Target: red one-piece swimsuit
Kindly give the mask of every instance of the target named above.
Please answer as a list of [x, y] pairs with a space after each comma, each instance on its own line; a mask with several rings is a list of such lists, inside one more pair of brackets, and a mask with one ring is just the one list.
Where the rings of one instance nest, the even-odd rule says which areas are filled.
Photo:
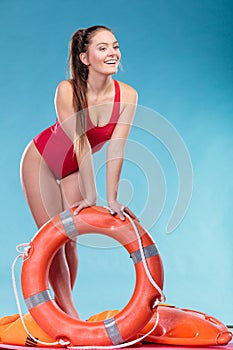
[[[78, 170], [78, 165], [73, 143], [64, 130], [58, 120], [57, 120], [55, 124], [43, 131], [33, 139], [35, 145], [41, 155], [56, 178], [61, 179]], [[92, 149], [92, 153], [94, 153], [101, 149], [103, 146], [111, 137], [119, 118], [120, 104], [120, 90], [119, 83], [114, 79], [115, 91], [115, 95], [113, 108], [110, 120], [105, 126], [96, 126], [93, 124], [87, 110], [86, 130], [86, 134]]]

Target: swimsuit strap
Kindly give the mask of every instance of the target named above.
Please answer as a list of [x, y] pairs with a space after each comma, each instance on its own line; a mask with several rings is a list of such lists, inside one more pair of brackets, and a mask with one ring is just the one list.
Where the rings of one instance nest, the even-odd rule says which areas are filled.
[[118, 119], [119, 119], [120, 111], [120, 86], [117, 80], [114, 80], [115, 90], [115, 95], [113, 108], [111, 117], [109, 123], [117, 123]]
[[114, 80], [115, 90], [115, 98], [114, 102], [120, 102], [120, 88], [119, 84], [117, 80]]

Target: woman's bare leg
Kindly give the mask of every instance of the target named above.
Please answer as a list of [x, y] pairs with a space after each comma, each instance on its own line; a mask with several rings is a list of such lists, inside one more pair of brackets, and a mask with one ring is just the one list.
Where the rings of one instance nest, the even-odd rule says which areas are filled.
[[[56, 180], [32, 142], [28, 147], [23, 156], [21, 164], [21, 176], [22, 186], [29, 206], [35, 221], [38, 227], [39, 228], [52, 217], [63, 211], [63, 201], [60, 188], [56, 181]], [[71, 281], [68, 263], [66, 257], [65, 247], [62, 247], [55, 256], [50, 268], [50, 282], [53, 289], [57, 301], [62, 310], [74, 317], [79, 317], [73, 302], [71, 287]]]
[[32, 142], [28, 147], [23, 155], [21, 162], [21, 177], [22, 187], [28, 204], [37, 226], [39, 228], [51, 218], [61, 212], [63, 209], [62, 199], [60, 189], [53, 175], [40, 155]]
[[50, 276], [50, 283], [54, 291], [54, 295], [56, 303], [58, 304], [61, 309], [73, 317], [78, 318], [80, 317], [76, 309], [73, 301], [72, 292], [71, 280], [69, 266], [67, 262], [66, 253], [66, 248], [64, 245], [56, 254], [54, 258], [50, 267], [49, 278]]
[[[61, 180], [61, 190], [63, 199], [63, 203], [64, 209], [67, 209], [73, 206], [75, 202], [82, 200], [82, 195], [79, 188], [79, 173], [75, 172], [66, 177]], [[73, 289], [75, 282], [77, 274], [78, 262], [76, 240], [72, 240], [65, 245], [65, 251], [67, 262], [69, 267], [70, 275], [71, 288]]]

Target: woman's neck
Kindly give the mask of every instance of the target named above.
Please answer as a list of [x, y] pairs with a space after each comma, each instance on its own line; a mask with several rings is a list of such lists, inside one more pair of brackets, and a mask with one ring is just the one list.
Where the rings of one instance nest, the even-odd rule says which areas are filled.
[[112, 76], [106, 76], [98, 74], [98, 77], [93, 74], [92, 75], [88, 77], [87, 84], [87, 94], [90, 95], [97, 97], [103, 95], [104, 95], [111, 91], [113, 86], [113, 80]]

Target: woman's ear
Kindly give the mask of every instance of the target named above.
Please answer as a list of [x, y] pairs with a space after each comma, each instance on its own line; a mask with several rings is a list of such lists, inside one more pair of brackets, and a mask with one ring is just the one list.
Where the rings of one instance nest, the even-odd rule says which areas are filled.
[[82, 63], [88, 66], [89, 65], [88, 56], [87, 58], [87, 53], [83, 52], [79, 54], [79, 56]]

